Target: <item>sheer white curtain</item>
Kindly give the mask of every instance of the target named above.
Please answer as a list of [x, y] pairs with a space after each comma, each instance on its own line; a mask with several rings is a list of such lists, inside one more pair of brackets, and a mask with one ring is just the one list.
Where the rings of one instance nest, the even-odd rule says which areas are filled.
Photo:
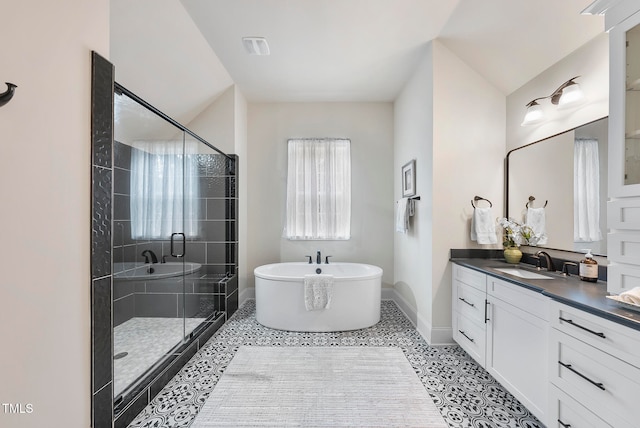
[[350, 238], [351, 192], [350, 139], [290, 139], [288, 143], [288, 165], [285, 237], [290, 239], [313, 240], [345, 240]]
[[599, 222], [600, 222], [599, 171], [598, 141], [594, 139], [576, 139], [574, 145], [574, 242], [590, 242], [602, 240]]
[[197, 143], [177, 141], [140, 141], [132, 144], [130, 196], [131, 230], [133, 239], [167, 239], [175, 232], [182, 232], [188, 237], [196, 237], [198, 233], [199, 203], [199, 186], [197, 164]]

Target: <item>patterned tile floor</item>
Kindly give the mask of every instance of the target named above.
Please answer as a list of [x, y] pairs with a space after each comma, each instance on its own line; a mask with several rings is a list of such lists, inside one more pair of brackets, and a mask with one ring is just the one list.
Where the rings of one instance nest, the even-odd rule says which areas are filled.
[[451, 428], [541, 428], [545, 427], [535, 417], [458, 346], [429, 346], [395, 304], [391, 301], [382, 301], [381, 321], [373, 327], [357, 331], [328, 333], [305, 333], [274, 330], [258, 324], [255, 318], [255, 302], [249, 299], [187, 364], [137, 417], [128, 427], [132, 428], [189, 427], [240, 346], [378, 346], [399, 347], [404, 353], [430, 396]]

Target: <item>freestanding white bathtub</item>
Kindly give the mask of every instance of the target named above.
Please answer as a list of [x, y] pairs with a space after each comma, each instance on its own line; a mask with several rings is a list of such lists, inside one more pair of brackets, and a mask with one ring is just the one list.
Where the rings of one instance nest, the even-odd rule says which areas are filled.
[[[270, 328], [293, 331], [324, 332], [354, 330], [369, 327], [380, 321], [381, 289], [381, 279], [383, 271], [380, 267], [365, 264], [351, 263], [312, 264], [301, 262], [290, 262], [265, 265], [255, 268], [256, 318], [259, 323]], [[326, 309], [308, 311], [305, 307], [304, 276], [318, 273], [315, 269], [320, 269], [322, 274], [334, 275], [334, 282], [330, 307]]]

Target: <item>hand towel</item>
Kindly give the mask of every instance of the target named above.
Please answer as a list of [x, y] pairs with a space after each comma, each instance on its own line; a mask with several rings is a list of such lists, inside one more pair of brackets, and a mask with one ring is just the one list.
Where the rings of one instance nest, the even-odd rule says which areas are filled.
[[478, 244], [497, 244], [497, 237], [495, 229], [495, 226], [491, 212], [491, 208], [475, 208], [471, 220], [471, 240], [477, 241]]
[[625, 302], [628, 303], [636, 305], [640, 305], [640, 287], [636, 287], [632, 289], [619, 294], [620, 299]]
[[333, 275], [320, 274], [304, 275], [304, 291], [305, 307], [307, 311], [321, 310], [330, 308], [330, 306], [332, 295], [334, 278]]
[[539, 245], [543, 245], [547, 243], [546, 228], [546, 216], [544, 206], [539, 208], [527, 208], [526, 218], [525, 225], [529, 226], [532, 230], [534, 235], [538, 238], [536, 244]]
[[402, 198], [396, 202], [396, 209], [395, 228], [397, 232], [403, 233], [407, 233], [409, 225], [409, 198]]

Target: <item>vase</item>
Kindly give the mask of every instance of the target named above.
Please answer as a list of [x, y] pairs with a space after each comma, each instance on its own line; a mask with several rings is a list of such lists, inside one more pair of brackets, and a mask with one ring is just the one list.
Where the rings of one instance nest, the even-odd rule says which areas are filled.
[[504, 249], [504, 256], [507, 262], [508, 263], [515, 264], [519, 263], [522, 257], [522, 253], [519, 249], [518, 247], [512, 246]]

